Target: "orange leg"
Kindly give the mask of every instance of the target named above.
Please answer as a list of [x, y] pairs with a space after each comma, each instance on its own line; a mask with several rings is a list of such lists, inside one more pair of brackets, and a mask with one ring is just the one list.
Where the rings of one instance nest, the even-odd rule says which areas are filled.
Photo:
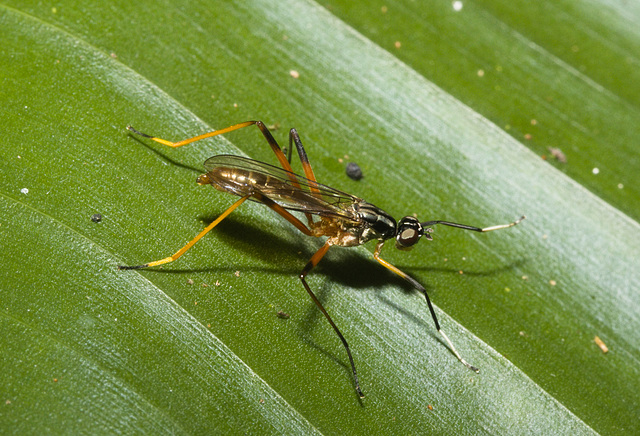
[[[292, 173], [294, 172], [290, 164], [290, 155], [292, 142], [295, 142], [305, 174], [306, 178], [313, 182], [317, 183], [316, 179], [303, 146], [295, 129], [291, 129], [290, 134], [290, 139], [289, 158], [287, 158], [279, 145], [268, 129], [262, 121], [247, 121], [226, 128], [210, 132], [176, 142], [173, 142], [140, 132], [131, 126], [127, 126], [128, 130], [141, 136], [170, 147], [175, 148], [179, 147], [204, 139], [231, 132], [255, 124], [260, 130], [272, 149], [283, 169]], [[295, 177], [290, 175], [290, 180], [295, 187], [300, 187]], [[311, 183], [310, 189], [315, 195], [319, 195], [319, 191]], [[305, 215], [310, 225], [313, 222], [312, 215], [307, 213]]]
[[356, 390], [361, 399], [365, 397], [361, 390], [353, 358], [348, 343], [326, 310], [310, 288], [305, 279], [310, 270], [316, 266], [332, 245], [327, 242], [314, 254], [302, 271], [299, 277], [301, 280], [306, 290], [316, 305], [328, 321], [342, 342], [345, 348], [349, 358], [354, 378]]
[[127, 129], [139, 135], [154, 141], [173, 148], [179, 147], [204, 139], [227, 133], [246, 127], [256, 124], [271, 147], [283, 168], [288, 171], [293, 172], [293, 171], [286, 157], [278, 144], [262, 121], [247, 121], [242, 123], [236, 124], [226, 128], [210, 132], [176, 142], [173, 142], [140, 132], [131, 126], [127, 126]]
[[244, 196], [238, 200], [214, 221], [203, 230], [193, 239], [172, 256], [159, 260], [141, 265], [133, 266], [118, 266], [119, 270], [140, 269], [162, 265], [174, 261], [180, 257], [205, 235], [210, 231], [246, 200], [250, 197], [248, 196]]
[[429, 309], [437, 330], [444, 338], [451, 350], [461, 363], [462, 363], [467, 367], [475, 372], [479, 372], [478, 368], [471, 365], [463, 359], [447, 336], [441, 328], [437, 318], [436, 314], [426, 290], [420, 283], [388, 262], [379, 257], [381, 249], [384, 244], [384, 241], [377, 243], [374, 253], [374, 258], [381, 264], [388, 269], [406, 280], [410, 283], [417, 289], [424, 294]]

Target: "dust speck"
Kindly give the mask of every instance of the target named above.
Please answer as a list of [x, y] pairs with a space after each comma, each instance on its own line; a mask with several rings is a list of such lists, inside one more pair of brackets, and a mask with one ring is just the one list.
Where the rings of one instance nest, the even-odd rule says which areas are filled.
[[598, 345], [603, 353], [607, 353], [609, 350], [606, 344], [597, 336], [594, 337], [594, 342]]

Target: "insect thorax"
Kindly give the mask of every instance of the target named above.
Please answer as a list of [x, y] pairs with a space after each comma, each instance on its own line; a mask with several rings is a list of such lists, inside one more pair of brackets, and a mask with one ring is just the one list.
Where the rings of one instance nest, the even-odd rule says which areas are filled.
[[360, 202], [350, 206], [357, 217], [357, 221], [343, 223], [337, 235], [332, 238], [334, 245], [345, 246], [345, 247], [361, 245], [372, 240], [385, 240], [394, 237], [396, 233], [396, 222], [394, 218], [379, 208], [367, 202]]
[[386, 212], [372, 204], [365, 202], [354, 204], [354, 208], [365, 227], [360, 238], [364, 240], [360, 243], [364, 243], [374, 239], [381, 240], [390, 239], [396, 235], [396, 220]]

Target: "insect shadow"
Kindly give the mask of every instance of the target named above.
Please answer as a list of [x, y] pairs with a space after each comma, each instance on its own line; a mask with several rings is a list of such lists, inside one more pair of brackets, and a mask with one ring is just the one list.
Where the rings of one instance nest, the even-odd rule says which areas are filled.
[[[280, 236], [265, 224], [261, 225], [260, 221], [253, 220], [250, 224], [232, 216], [218, 225], [216, 235], [223, 244], [230, 246], [248, 256], [272, 266], [255, 266], [252, 262], [228, 267], [212, 266], [207, 268], [182, 270], [162, 270], [166, 272], [218, 272], [222, 270], [234, 271], [238, 269], [291, 277], [290, 293], [300, 291], [295, 275], [299, 274], [306, 261], [317, 249], [317, 240], [297, 238], [292, 230], [290, 238]], [[418, 298], [422, 295], [410, 284], [401, 278], [380, 267], [370, 258], [371, 254], [353, 250], [337, 250], [328, 254], [314, 270], [314, 276], [322, 275], [327, 278], [323, 285], [318, 285], [317, 298], [324, 304], [330, 299], [336, 284], [340, 287], [373, 292], [380, 303], [386, 305], [420, 328], [425, 330], [427, 334], [446, 347], [446, 342], [432, 330], [428, 329], [429, 322], [415, 313], [398, 304], [387, 296], [388, 290], [379, 289], [381, 282], [407, 294], [413, 294]], [[298, 322], [297, 334], [300, 340], [347, 370], [350, 362], [343, 360], [323, 341], [315, 341], [314, 335], [316, 324], [322, 324], [323, 316], [312, 303]], [[465, 276], [488, 277], [507, 272], [522, 266], [527, 261], [522, 259], [495, 268], [475, 270], [465, 269]], [[402, 267], [403, 270], [413, 270], [439, 274], [459, 275], [459, 270], [453, 264], [449, 266], [422, 266]], [[211, 222], [218, 216], [217, 212], [198, 217], [206, 224]], [[434, 292], [439, 289], [425, 283], [428, 292]], [[256, 241], [262, 246], [269, 249], [256, 250]], [[440, 291], [451, 292], [451, 288]]]

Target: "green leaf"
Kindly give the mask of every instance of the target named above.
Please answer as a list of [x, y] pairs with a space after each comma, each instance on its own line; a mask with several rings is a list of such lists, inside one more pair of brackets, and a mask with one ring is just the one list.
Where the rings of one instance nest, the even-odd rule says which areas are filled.
[[[558, 91], [547, 112], [558, 114], [591, 100], [602, 127], [624, 111], [623, 126], [637, 129], [637, 105], [631, 96], [620, 110], [620, 92], [601, 75], [580, 74], [608, 91], [598, 100], [561, 76], [572, 74], [571, 62], [553, 62], [552, 50], [536, 43], [535, 28], [504, 37], [510, 18], [489, 9], [438, 10], [442, 22], [463, 18], [483, 30], [481, 38], [462, 38], [454, 26], [448, 30], [459, 63], [469, 55], [461, 48], [490, 41], [502, 54], [528, 46], [529, 62], [511, 73], [521, 94], [509, 96], [520, 103], [500, 119], [478, 107], [495, 125], [456, 99], [485, 92], [468, 84], [478, 76], [475, 66], [441, 89], [412, 57], [376, 41], [374, 17], [294, 0], [244, 3], [150, 2], [79, 5], [71, 1], [33, 7], [5, 0], [0, 13], [3, 145], [0, 149], [0, 280], [2, 369], [0, 427], [14, 433], [274, 433], [386, 434], [447, 433], [629, 433], [638, 432], [640, 331], [637, 303], [640, 280], [638, 223], [615, 208], [625, 198], [638, 199], [633, 174], [620, 176], [625, 189], [602, 189], [576, 176], [597, 165], [609, 181], [609, 169], [638, 167], [629, 141], [583, 128], [597, 146], [615, 145], [604, 165], [572, 151], [576, 120], [554, 124], [525, 105], [545, 98], [517, 85], [537, 80]], [[274, 134], [284, 146], [290, 126], [298, 128], [319, 181], [376, 203], [396, 217], [416, 213], [422, 220], [441, 219], [483, 226], [505, 223], [525, 213], [528, 219], [515, 228], [482, 235], [440, 226], [409, 254], [386, 247], [381, 256], [426, 285], [444, 330], [464, 357], [482, 370], [478, 375], [462, 366], [437, 334], [423, 298], [371, 259], [369, 248], [333, 249], [307, 279], [351, 345], [366, 399], [357, 399], [345, 350], [296, 277], [322, 241], [307, 238], [263, 205], [247, 202], [179, 260], [154, 271], [117, 271], [116, 264], [141, 264], [173, 254], [236, 199], [194, 182], [208, 156], [225, 153], [242, 154], [273, 164], [277, 161], [255, 127], [174, 150], [128, 134], [125, 125], [174, 141], [249, 119], [282, 126]], [[548, 137], [567, 145], [568, 169], [539, 159], [543, 139], [531, 151], [514, 139], [532, 117], [541, 121]], [[557, 16], [573, 16], [577, 27], [589, 33], [588, 13], [558, 6]], [[354, 182], [344, 175], [345, 155], [362, 166], [365, 178]], [[617, 35], [625, 19], [609, 15], [599, 24]], [[405, 30], [421, 23], [419, 14], [404, 13]], [[604, 355], [593, 340], [600, 336], [611, 350]], [[332, 10], [361, 30], [360, 34], [332, 14]], [[625, 42], [638, 44], [637, 33], [628, 33]], [[636, 219], [637, 204], [623, 210]], [[617, 168], [612, 156], [625, 160]]]

